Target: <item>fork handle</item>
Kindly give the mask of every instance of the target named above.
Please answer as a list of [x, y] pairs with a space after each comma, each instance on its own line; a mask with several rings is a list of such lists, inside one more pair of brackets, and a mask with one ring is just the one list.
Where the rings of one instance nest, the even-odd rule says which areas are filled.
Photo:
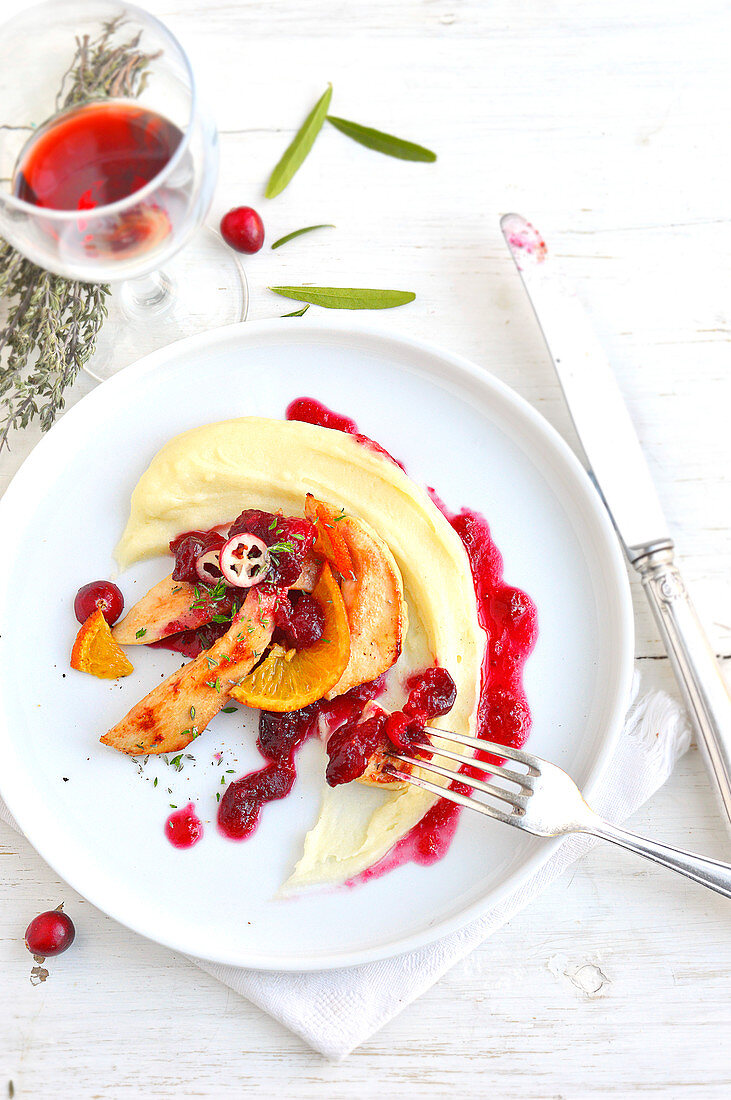
[[701, 856], [638, 836], [620, 827], [602, 821], [589, 830], [595, 835], [613, 842], [654, 862], [674, 870], [698, 883], [710, 888], [726, 897], [731, 898], [731, 864]]

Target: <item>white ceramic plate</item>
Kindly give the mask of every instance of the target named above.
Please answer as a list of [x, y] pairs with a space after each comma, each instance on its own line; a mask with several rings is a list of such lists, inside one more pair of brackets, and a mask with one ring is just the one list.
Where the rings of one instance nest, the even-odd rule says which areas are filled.
[[[180, 342], [149, 356], [104, 384], [68, 412], [31, 454], [0, 503], [0, 683], [0, 791], [29, 840], [56, 871], [99, 908], [149, 938], [212, 961], [269, 969], [315, 969], [360, 963], [412, 949], [468, 922], [526, 879], [548, 858], [556, 845], [465, 812], [447, 858], [429, 867], [409, 865], [359, 887], [282, 901], [272, 898], [298, 857], [305, 831], [315, 819], [323, 770], [316, 743], [306, 745], [299, 758], [299, 777], [291, 797], [267, 807], [253, 839], [236, 845], [215, 831], [215, 794], [226, 781], [258, 764], [253, 723], [242, 732], [241, 713], [217, 716], [181, 773], [153, 758], [142, 773], [134, 760], [99, 745], [97, 737], [179, 662], [165, 650], [134, 651], [135, 674], [114, 684], [70, 671], [67, 662], [77, 627], [71, 606], [80, 584], [114, 573], [111, 553], [125, 522], [131, 490], [156, 451], [173, 435], [201, 423], [250, 414], [281, 418], [290, 399], [310, 395], [355, 418], [360, 428], [401, 459], [414, 478], [434, 487], [451, 508], [468, 505], [485, 513], [506, 562], [505, 580], [526, 590], [538, 605], [540, 635], [525, 672], [525, 685], [534, 718], [530, 749], [562, 765], [589, 794], [611, 754], [628, 698], [634, 642], [626, 571], [607, 517], [583, 469], [560, 437], [530, 406], [483, 370], [434, 347], [365, 329], [277, 321], [234, 326]], [[176, 851], [162, 834], [170, 803], [182, 805], [191, 798], [206, 824], [204, 840], [191, 850]], [[119, 578], [128, 606], [164, 573], [160, 559], [137, 566]]]

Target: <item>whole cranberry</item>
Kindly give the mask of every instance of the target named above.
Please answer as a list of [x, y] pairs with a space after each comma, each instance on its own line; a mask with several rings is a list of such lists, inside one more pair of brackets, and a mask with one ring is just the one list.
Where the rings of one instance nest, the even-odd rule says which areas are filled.
[[56, 956], [66, 951], [71, 945], [75, 938], [75, 927], [70, 917], [60, 910], [54, 910], [42, 913], [34, 918], [27, 927], [25, 934], [25, 942], [28, 949], [32, 954], [47, 957]]
[[74, 610], [77, 620], [83, 624], [97, 609], [101, 610], [105, 619], [110, 626], [116, 622], [122, 613], [124, 605], [124, 599], [120, 590], [116, 585], [108, 581], [100, 580], [83, 585], [78, 591], [74, 603]]
[[262, 248], [264, 241], [264, 227], [260, 215], [251, 207], [242, 206], [231, 209], [222, 219], [220, 225], [220, 231], [226, 243], [237, 251], [249, 254], [254, 254]]

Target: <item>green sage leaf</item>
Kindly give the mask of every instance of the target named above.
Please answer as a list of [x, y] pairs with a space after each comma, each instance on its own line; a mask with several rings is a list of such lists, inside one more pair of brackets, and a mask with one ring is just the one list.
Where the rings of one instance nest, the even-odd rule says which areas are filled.
[[423, 162], [433, 162], [437, 160], [437, 154], [422, 146], [372, 128], [334, 116], [327, 115], [327, 121], [342, 133], [368, 148], [399, 159]]
[[336, 227], [328, 222], [323, 224], [313, 225], [296, 230], [284, 236], [276, 241], [271, 245], [271, 249], [273, 250], [306, 233], [323, 228], [334, 228]]
[[329, 83], [326, 90], [310, 112], [296, 135], [271, 173], [265, 192], [266, 198], [273, 198], [284, 190], [304, 161], [324, 123], [332, 95], [332, 85]]
[[304, 315], [310, 307], [309, 303], [300, 309], [284, 315], [281, 315], [282, 318], [295, 317], [300, 317]]
[[334, 309], [378, 309], [391, 308], [409, 303], [415, 299], [414, 292], [382, 289], [321, 287], [308, 286], [292, 287], [280, 286], [268, 288], [276, 294], [299, 301]]

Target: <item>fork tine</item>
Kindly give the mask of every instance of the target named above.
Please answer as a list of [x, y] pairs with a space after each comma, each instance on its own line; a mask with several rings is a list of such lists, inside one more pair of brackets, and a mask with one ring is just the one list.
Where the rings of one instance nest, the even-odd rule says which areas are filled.
[[540, 773], [538, 758], [514, 747], [493, 742], [484, 739], [458, 734], [431, 726], [426, 726], [424, 732], [429, 736], [436, 735], [441, 738], [445, 738], [467, 746], [471, 748], [490, 752], [503, 757], [522, 763]]
[[454, 779], [474, 789], [495, 797], [510, 804], [517, 810], [525, 810], [528, 796], [508, 791], [491, 783], [465, 775], [456, 773], [452, 770], [444, 768], [432, 762], [411, 759], [395, 753], [390, 753], [391, 758], [399, 760], [412, 766], [416, 766], [426, 771], [438, 774], [446, 778]]
[[466, 764], [479, 770], [498, 775], [508, 781], [512, 781], [528, 789], [532, 789], [533, 781], [531, 773], [520, 773], [507, 768], [502, 765], [489, 763], [445, 749], [441, 746], [437, 747], [430, 744], [437, 755], [453, 760], [461, 764]]
[[444, 798], [507, 824], [516, 824], [516, 815], [509, 814], [450, 789], [439, 786], [428, 781], [400, 771], [390, 766], [388, 770], [395, 778], [426, 790], [440, 797]]

